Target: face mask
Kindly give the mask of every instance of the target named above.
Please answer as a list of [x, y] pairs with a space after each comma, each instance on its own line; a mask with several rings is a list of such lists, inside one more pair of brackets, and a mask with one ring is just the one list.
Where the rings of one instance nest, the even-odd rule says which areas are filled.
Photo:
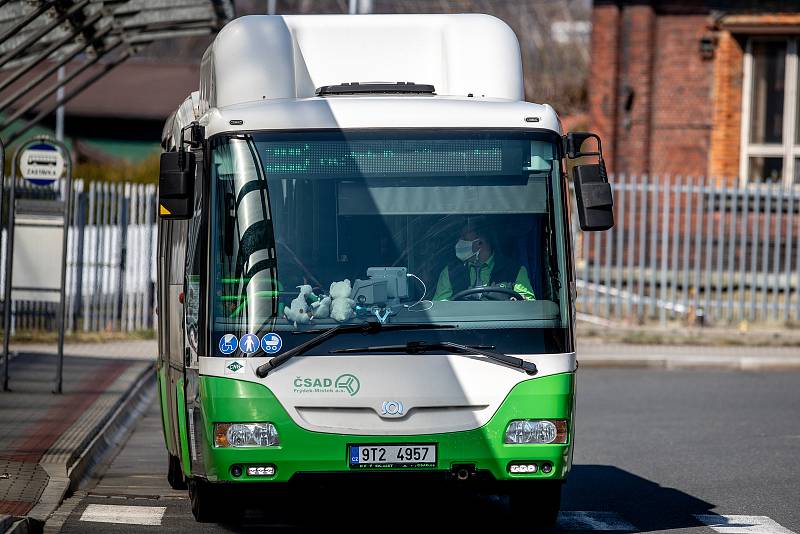
[[455, 255], [460, 261], [465, 262], [477, 255], [479, 251], [473, 251], [473, 245], [478, 239], [470, 241], [459, 239], [455, 246]]

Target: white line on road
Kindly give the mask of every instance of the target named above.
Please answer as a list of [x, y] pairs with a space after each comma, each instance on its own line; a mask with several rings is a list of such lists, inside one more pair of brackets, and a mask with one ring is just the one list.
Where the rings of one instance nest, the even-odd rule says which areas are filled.
[[696, 515], [695, 517], [707, 526], [722, 534], [796, 534], [792, 531], [785, 528], [775, 521], [766, 516], [738, 515], [725, 515], [710, 514], [706, 515]]
[[109, 523], [118, 523], [144, 525], [160, 525], [167, 507], [135, 506], [111, 505], [89, 504], [83, 513], [80, 519], [82, 521], [87, 521]]
[[612, 512], [590, 511], [566, 511], [560, 513], [558, 519], [558, 528], [564, 530], [588, 530], [611, 531], [620, 531], [631, 532], [636, 530], [634, 526], [623, 519], [619, 514]]

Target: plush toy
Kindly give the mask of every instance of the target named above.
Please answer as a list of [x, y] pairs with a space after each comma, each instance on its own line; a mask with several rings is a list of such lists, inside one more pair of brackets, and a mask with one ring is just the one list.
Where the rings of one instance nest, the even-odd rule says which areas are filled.
[[324, 319], [330, 317], [331, 309], [331, 304], [332, 300], [330, 296], [325, 296], [311, 304], [314, 319]]
[[353, 308], [355, 304], [354, 300], [350, 298], [352, 291], [351, 281], [348, 279], [338, 282], [333, 282], [330, 287], [330, 298], [332, 299], [330, 311], [330, 317], [339, 322], [345, 321], [354, 316], [354, 312]]
[[302, 286], [297, 286], [300, 291], [298, 296], [290, 302], [290, 307], [284, 309], [284, 316], [295, 325], [308, 323], [311, 319], [311, 309], [308, 303], [308, 296], [312, 294], [312, 287], [309, 285], [300, 285]]

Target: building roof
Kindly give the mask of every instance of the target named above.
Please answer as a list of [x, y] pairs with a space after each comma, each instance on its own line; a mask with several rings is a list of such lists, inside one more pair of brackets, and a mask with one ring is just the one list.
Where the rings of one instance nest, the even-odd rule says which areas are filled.
[[[18, 124], [18, 118], [27, 120], [6, 138], [7, 142], [16, 139], [55, 109], [58, 104], [67, 102], [133, 55], [143, 46], [159, 40], [185, 36], [206, 35], [216, 31], [233, 18], [233, 0], [60, 0], [56, 2], [31, 2], [27, 0], [6, 0], [0, 13], [0, 69], [4, 73], [0, 81], [0, 92], [4, 92], [0, 106], [5, 115], [0, 122], [0, 133]], [[62, 79], [53, 76], [60, 65], [67, 64], [74, 60], [80, 60]], [[140, 88], [130, 99], [145, 98], [158, 86]], [[49, 98], [60, 87], [66, 89], [57, 99]], [[122, 98], [117, 104], [119, 114], [127, 107]], [[141, 83], [146, 84], [148, 76], [141, 76]], [[112, 96], [120, 93], [111, 90]]]
[[114, 117], [137, 119], [164, 120], [173, 111], [176, 102], [180, 102], [191, 91], [197, 88], [199, 77], [199, 65], [183, 63], [170, 64], [161, 62], [129, 60], [107, 74], [66, 105], [66, 112], [72, 115]]

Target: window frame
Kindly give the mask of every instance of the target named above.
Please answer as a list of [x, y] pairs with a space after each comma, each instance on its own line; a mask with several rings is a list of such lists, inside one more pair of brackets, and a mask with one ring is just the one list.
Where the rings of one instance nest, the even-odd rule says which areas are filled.
[[[800, 159], [800, 141], [796, 140], [800, 121], [797, 99], [800, 95], [800, 81], [798, 75], [800, 48], [800, 37], [792, 36], [752, 36], [747, 39], [744, 57], [741, 117], [739, 181], [742, 186], [758, 184], [750, 179], [750, 159], [754, 157], [779, 157], [783, 161], [782, 184], [786, 187], [799, 187], [800, 183], [794, 183], [796, 159]], [[782, 143], [751, 143], [750, 141], [754, 87], [754, 69], [753, 42], [783, 41], [787, 44], [785, 60], [784, 99]]]
[[[500, 134], [519, 134], [529, 141], [533, 134], [542, 134], [554, 143], [555, 155], [554, 162], [560, 162], [551, 170], [555, 175], [548, 180], [551, 185], [553, 197], [550, 213], [556, 230], [556, 243], [560, 284], [557, 290], [559, 300], [559, 319], [563, 324], [557, 328], [547, 328], [533, 327], [532, 330], [544, 332], [549, 336], [551, 330], [559, 332], [563, 329], [563, 347], [558, 348], [557, 352], [574, 352], [574, 319], [575, 301], [569, 287], [574, 286], [574, 266], [571, 260], [571, 241], [568, 234], [570, 227], [567, 180], [563, 167], [564, 156], [562, 139], [556, 131], [541, 128], [491, 127], [417, 128], [386, 127], [382, 128], [289, 129], [226, 131], [215, 134], [206, 140], [205, 150], [206, 202], [208, 222], [208, 256], [207, 268], [209, 281], [217, 279], [213, 270], [216, 259], [214, 248], [218, 224], [215, 205], [217, 192], [215, 175], [212, 169], [215, 146], [228, 138], [249, 135], [268, 135], [277, 137], [283, 134], [313, 134], [338, 133], [343, 135], [363, 133], [408, 132], [419, 134], [493, 133]], [[216, 329], [217, 321], [213, 299], [215, 291], [214, 284], [210, 281], [205, 292], [206, 306], [202, 312], [205, 322], [203, 334], [208, 337], [207, 356], [222, 357], [215, 350], [218, 333]], [[556, 205], [563, 211], [560, 217], [553, 217]], [[540, 354], [553, 353], [554, 349]], [[495, 328], [484, 328], [487, 332]], [[557, 343], [562, 343], [559, 337]]]

